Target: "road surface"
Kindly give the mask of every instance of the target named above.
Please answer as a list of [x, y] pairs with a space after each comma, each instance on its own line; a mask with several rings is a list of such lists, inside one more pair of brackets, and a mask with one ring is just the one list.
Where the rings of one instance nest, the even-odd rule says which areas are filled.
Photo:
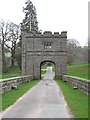
[[31, 89], [23, 96], [13, 105], [10, 107], [5, 111], [3, 113], [2, 117], [5, 118], [70, 118], [69, 110], [67, 109], [67, 105], [64, 99], [61, 91], [58, 87], [56, 83], [53, 79], [54, 73], [52, 71], [48, 70], [45, 75], [44, 79], [42, 80], [36, 85]]

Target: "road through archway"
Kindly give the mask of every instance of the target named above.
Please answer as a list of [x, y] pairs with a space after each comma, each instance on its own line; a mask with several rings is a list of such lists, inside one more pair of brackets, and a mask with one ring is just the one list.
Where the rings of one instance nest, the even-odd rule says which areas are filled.
[[[54, 79], [56, 75], [56, 66], [54, 62], [51, 61], [43, 61], [43, 62], [41, 62], [41, 64], [40, 64], [40, 76], [41, 76], [41, 79], [43, 78], [43, 79]], [[44, 78], [43, 77], [44, 77]], [[47, 78], [48, 77], [48, 78]]]
[[65, 101], [61, 91], [58, 87], [58, 86], [54, 80], [52, 79], [53, 77], [53, 72], [49, 70], [48, 70], [45, 75], [46, 78], [42, 80], [34, 87], [30, 90], [20, 99], [11, 107], [4, 112], [3, 115], [4, 118], [70, 118], [70, 116], [69, 112], [67, 108], [67, 105]]

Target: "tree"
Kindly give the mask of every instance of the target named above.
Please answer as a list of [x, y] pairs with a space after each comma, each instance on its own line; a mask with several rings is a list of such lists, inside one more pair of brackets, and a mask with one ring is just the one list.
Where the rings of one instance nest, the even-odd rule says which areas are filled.
[[9, 25], [8, 21], [6, 24], [2, 19], [0, 22], [0, 36], [1, 40], [2, 52], [2, 71], [4, 72], [6, 66], [5, 55], [5, 43], [8, 39], [9, 38], [8, 33], [9, 35], [9, 28], [8, 30], [9, 26]]
[[68, 64], [72, 65], [71, 64], [74, 62], [76, 55], [76, 51], [77, 49], [80, 45], [78, 41], [74, 39], [69, 39], [67, 43], [67, 50]]
[[1, 38], [0, 40], [0, 76], [2, 73], [2, 49], [1, 42]]
[[84, 63], [88, 63], [88, 46], [84, 46], [82, 49], [83, 55], [83, 61]]
[[[90, 64], [90, 54], [89, 56], [90, 52], [90, 38], [88, 38], [88, 63]], [[90, 67], [90, 65], [88, 66]]]
[[22, 39], [20, 35], [20, 39], [18, 43], [17, 43], [15, 56], [16, 59], [20, 69], [21, 71], [22, 59]]
[[38, 25], [37, 18], [36, 9], [32, 2], [29, 0], [27, 0], [26, 4], [25, 2], [26, 6], [27, 7], [23, 8], [23, 9], [25, 13], [25, 19], [24, 17], [23, 21], [21, 25], [23, 30], [24, 29], [31, 31], [38, 31]]
[[20, 38], [20, 30], [19, 26], [13, 23], [11, 23], [11, 28], [10, 29], [11, 33], [10, 36], [11, 36], [9, 40], [8, 39], [9, 44], [12, 44], [10, 46], [6, 44], [6, 46], [10, 49], [11, 55], [11, 65], [14, 66], [15, 54], [17, 44]]
[[80, 46], [79, 42], [78, 41], [73, 39], [69, 39], [67, 45], [68, 50], [67, 55], [68, 53], [68, 64], [72, 65], [70, 64], [75, 63], [87, 63], [88, 61], [88, 52], [89, 48], [88, 48], [87, 44], [84, 46]]
[[19, 26], [15, 24], [10, 22], [9, 25], [9, 29], [10, 33], [9, 31], [9, 37], [7, 41], [6, 40], [5, 45], [9, 50], [9, 51], [11, 54], [11, 66], [14, 66], [15, 55], [15, 51], [16, 49], [17, 43], [19, 40], [20, 34], [20, 30]]
[[2, 64], [3, 68], [4, 71], [6, 65], [5, 58], [5, 49], [9, 49], [8, 50], [11, 54], [11, 65], [14, 66], [15, 53], [17, 42], [19, 41], [20, 33], [20, 27], [17, 25], [11, 22], [4, 22], [2, 19], [0, 22], [0, 34], [2, 49], [2, 58], [3, 64], [2, 62], [3, 66]]

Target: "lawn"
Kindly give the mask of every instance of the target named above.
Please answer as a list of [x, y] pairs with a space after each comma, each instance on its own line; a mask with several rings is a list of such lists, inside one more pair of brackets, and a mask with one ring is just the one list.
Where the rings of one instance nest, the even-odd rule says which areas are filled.
[[5, 69], [6, 72], [2, 74], [4, 75], [0, 76], [0, 78], [5, 79], [6, 78], [10, 78], [14, 77], [21, 76], [21, 71], [18, 66], [15, 66], [11, 67], [6, 67], [6, 71]]
[[41, 74], [45, 74], [46, 72], [46, 70], [41, 70]]
[[24, 83], [24, 84], [18, 86], [18, 87], [15, 91], [15, 89], [9, 91], [2, 94], [2, 110], [6, 109], [7, 108], [11, 105], [15, 103], [19, 97], [20, 97], [24, 94], [31, 88], [39, 82], [41, 80], [32, 80], [32, 81]]
[[0, 79], [2, 79], [2, 75], [0, 75]]
[[[90, 79], [89, 74], [88, 76], [88, 71], [90, 71], [90, 66], [89, 68], [90, 65], [86, 64], [74, 64], [72, 65], [67, 65], [67, 75], [71, 76], [75, 76], [83, 78]], [[53, 67], [53, 72], [55, 72], [55, 66], [51, 66]]]
[[67, 75], [74, 76], [75, 76], [88, 79], [88, 64], [76, 64], [72, 65], [68, 65], [67, 68]]
[[65, 82], [62, 80], [56, 80], [57, 83], [60, 87], [62, 91], [67, 102], [72, 114], [73, 114], [75, 118], [88, 118], [88, 96], [84, 94], [84, 93], [77, 89], [75, 91], [73, 88], [70, 84]]
[[42, 64], [41, 69], [46, 69], [47, 67], [46, 63], [45, 65], [43, 65]]
[[[88, 77], [88, 64], [74, 64], [72, 65], [67, 65], [67, 74], [71, 76], [75, 76], [88, 79], [89, 75]], [[2, 77], [2, 79], [14, 77], [21, 76], [21, 71], [18, 66], [13, 66], [15, 67], [8, 67], [7, 66], [6, 71], [2, 76], [0, 74], [0, 80]], [[42, 68], [42, 69], [46, 69], [47, 67], [47, 65], [43, 65]], [[53, 64], [53, 71], [55, 71], [55, 67]], [[41, 71], [43, 75], [46, 71]]]
[[52, 67], [52, 71], [55, 72], [56, 70], [56, 66], [54, 64]]

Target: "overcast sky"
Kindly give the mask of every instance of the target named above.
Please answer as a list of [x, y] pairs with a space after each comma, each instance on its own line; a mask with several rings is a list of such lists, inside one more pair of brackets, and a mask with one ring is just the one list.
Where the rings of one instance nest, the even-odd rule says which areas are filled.
[[[68, 39], [72, 39], [73, 38], [79, 41], [82, 46], [87, 42], [88, 36], [88, 1], [90, 0], [32, 0], [33, 4], [36, 6], [37, 12], [37, 17], [39, 24], [39, 29], [42, 29], [42, 31], [47, 31], [58, 32], [67, 31]], [[10, 20], [10, 21], [18, 24], [23, 21], [22, 20], [24, 17], [24, 13], [22, 12], [24, 5], [25, 7], [25, 1], [27, 0], [0, 0], [0, 18], [4, 19], [5, 20]]]

